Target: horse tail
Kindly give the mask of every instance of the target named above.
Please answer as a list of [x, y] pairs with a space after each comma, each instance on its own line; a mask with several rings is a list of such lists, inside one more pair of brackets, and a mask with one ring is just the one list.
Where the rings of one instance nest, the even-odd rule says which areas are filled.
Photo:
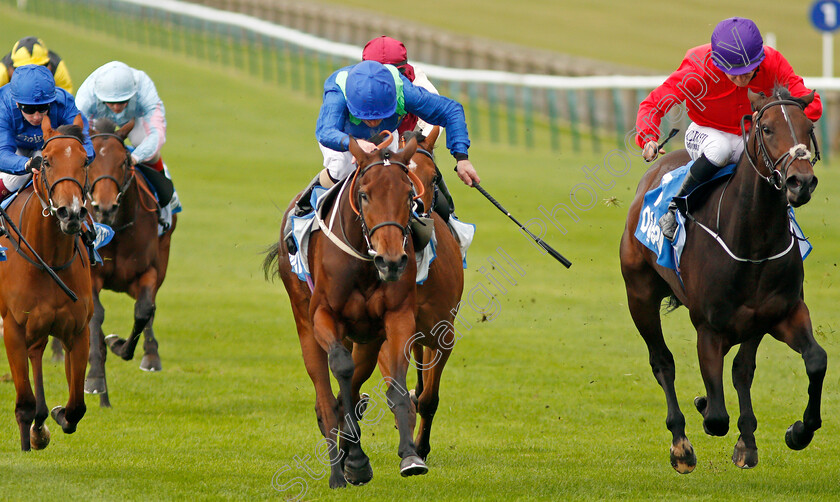
[[667, 302], [663, 308], [666, 314], [670, 313], [682, 306], [683, 304], [676, 296], [672, 294], [667, 298]]
[[273, 281], [279, 274], [279, 270], [277, 265], [279, 254], [279, 243], [276, 242], [269, 245], [264, 252], [266, 256], [263, 263], [263, 269], [266, 281]]

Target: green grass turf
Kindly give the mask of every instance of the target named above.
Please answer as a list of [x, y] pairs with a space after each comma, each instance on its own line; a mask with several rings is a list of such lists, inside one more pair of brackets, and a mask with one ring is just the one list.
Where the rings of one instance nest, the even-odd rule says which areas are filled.
[[[810, 9], [812, 2], [791, 2], [784, 0], [774, 0], [758, 3], [747, 0], [710, 0], [702, 2], [677, 2], [670, 0], [646, 0], [642, 2], [621, 2], [613, 0], [526, 0], [514, 2], [499, 0], [477, 2], [470, 0], [427, 0], [410, 8], [399, 2], [379, 2], [375, 0], [317, 0], [323, 4], [333, 4], [362, 9], [389, 16], [395, 20], [386, 34], [400, 39], [402, 19], [459, 34], [475, 36], [549, 50], [557, 52], [668, 72], [675, 70], [688, 48], [708, 42], [714, 27], [720, 20], [735, 16], [748, 17], [755, 21], [764, 35], [772, 31], [778, 38], [777, 48], [782, 51], [800, 75], [817, 76], [822, 74], [822, 36], [810, 23]], [[840, 49], [840, 41], [834, 40], [835, 55]], [[408, 47], [410, 59], [413, 47]]]
[[[801, 223], [817, 248], [806, 263], [806, 291], [818, 340], [830, 355], [823, 402], [824, 424], [807, 450], [791, 452], [784, 446], [783, 433], [804, 411], [807, 380], [800, 356], [771, 339], [761, 347], [753, 390], [760, 460], [757, 469], [741, 472], [729, 460], [736, 438], [737, 403], [731, 385], [725, 386], [733, 430], [724, 438], [707, 437], [690, 401], [703, 392], [691, 328], [684, 309], [665, 318], [666, 337], [677, 361], [677, 390], [699, 460], [695, 473], [679, 477], [669, 466], [664, 396], [650, 373], [645, 346], [630, 322], [618, 266], [618, 244], [627, 207], [645, 166], [636, 159], [625, 177], [601, 177], [616, 184], [608, 190], [596, 189], [597, 202], [575, 222], [563, 220], [567, 234], [550, 228], [545, 239], [575, 263], [569, 271], [537, 251], [507, 219], [478, 194], [456, 182], [448, 160], [442, 163], [462, 218], [478, 225], [477, 239], [470, 252], [465, 294], [482, 287], [497, 291], [478, 270], [501, 246], [525, 271], [496, 296], [495, 318], [488, 322], [468, 304], [462, 310], [463, 334], [445, 371], [427, 476], [405, 479], [398, 476], [397, 437], [390, 414], [363, 429], [363, 444], [375, 471], [371, 485], [335, 492], [296, 465], [294, 457], [312, 459], [320, 437], [313, 412], [314, 392], [305, 371], [283, 286], [263, 281], [260, 251], [277, 237], [282, 206], [317, 170], [321, 160], [312, 134], [319, 100], [265, 84], [241, 73], [156, 50], [145, 50], [109, 37], [0, 7], [0, 31], [10, 40], [36, 32], [67, 60], [78, 86], [88, 72], [108, 60], [119, 59], [150, 72], [167, 106], [169, 142], [163, 150], [185, 207], [174, 238], [169, 276], [159, 295], [156, 323], [164, 371], [150, 375], [110, 355], [108, 369], [113, 409], [100, 410], [96, 396], [87, 396], [88, 412], [74, 435], [64, 435], [50, 418], [53, 441], [45, 451], [21, 454], [13, 412], [14, 392], [5, 362], [0, 368], [0, 499], [21, 500], [66, 498], [77, 500], [283, 499], [297, 492], [272, 489], [299, 477], [305, 482], [306, 500], [564, 500], [568, 499], [831, 500], [838, 497], [837, 451], [840, 378], [834, 368], [839, 359], [836, 275], [840, 237], [835, 221], [840, 175], [834, 167], [819, 167], [820, 185], [813, 201], [799, 211]], [[573, 155], [476, 143], [470, 153], [484, 184], [521, 221], [541, 216], [537, 207], [569, 202], [570, 191], [587, 180], [581, 168], [603, 164], [604, 154]], [[127, 297], [105, 294], [106, 332], [127, 333], [133, 309]], [[47, 405], [64, 404], [67, 394], [62, 367], [46, 362]], [[603, 204], [614, 197], [620, 206]]]

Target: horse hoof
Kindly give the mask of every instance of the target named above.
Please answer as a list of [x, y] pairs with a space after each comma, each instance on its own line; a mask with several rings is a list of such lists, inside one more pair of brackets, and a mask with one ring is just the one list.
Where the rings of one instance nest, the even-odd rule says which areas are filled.
[[49, 445], [51, 437], [47, 426], [44, 423], [40, 428], [36, 428], [34, 424], [30, 428], [30, 440], [31, 448], [37, 450], [41, 450], [45, 448]]
[[106, 391], [105, 393], [99, 394], [100, 398], [100, 408], [111, 408], [111, 405], [108, 394]]
[[347, 483], [343, 476], [339, 475], [337, 476], [331, 475], [329, 479], [329, 485], [331, 489], [344, 488]]
[[361, 486], [367, 484], [373, 478], [373, 472], [369, 460], [366, 459], [365, 463], [360, 468], [352, 468], [347, 464], [345, 462], [344, 473], [344, 479], [353, 486]]
[[707, 400], [706, 396], [697, 396], [694, 400], [694, 405], [698, 412], [699, 412], [703, 415], [705, 411], [707, 406]]
[[106, 383], [105, 378], [101, 377], [95, 378], [88, 378], [85, 380], [84, 391], [87, 394], [103, 394], [107, 392]]
[[157, 372], [162, 370], [162, 367], [159, 356], [155, 355], [148, 355], [148, 354], [143, 357], [140, 365], [140, 369], [144, 371], [151, 372]]
[[670, 461], [673, 468], [681, 474], [687, 474], [693, 471], [696, 466], [696, 458], [693, 447], [687, 438], [683, 438], [676, 443], [672, 444], [670, 448]]
[[758, 462], [758, 457], [757, 448], [748, 448], [742, 438], [739, 438], [735, 446], [732, 458], [733, 463], [738, 467], [742, 469], [749, 469], [755, 467]]
[[59, 405], [53, 408], [50, 413], [51, 417], [61, 426], [63, 431], [67, 434], [73, 434], [76, 430], [76, 425], [68, 422], [65, 415], [65, 408]]
[[798, 421], [787, 429], [785, 436], [785, 441], [788, 447], [793, 450], [801, 450], [808, 446], [813, 438], [814, 432], [806, 430], [803, 421]]
[[400, 473], [402, 477], [405, 477], [417, 475], [423, 475], [428, 472], [428, 468], [423, 460], [418, 456], [412, 455], [402, 459], [400, 466]]

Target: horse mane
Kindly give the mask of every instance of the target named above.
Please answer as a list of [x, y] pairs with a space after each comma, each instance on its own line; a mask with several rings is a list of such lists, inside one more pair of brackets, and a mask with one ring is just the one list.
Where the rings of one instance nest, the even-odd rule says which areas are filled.
[[93, 128], [97, 131], [103, 133], [107, 133], [111, 134], [115, 133], [118, 129], [117, 124], [112, 120], [108, 118], [99, 118], [94, 121]]
[[807, 106], [805, 102], [800, 97], [796, 97], [792, 96], [788, 88], [781, 84], [777, 83], [774, 85], [773, 94], [774, 96], [778, 96], [779, 99], [795, 101], [803, 110]]
[[58, 127], [57, 132], [61, 134], [75, 137], [83, 143], [85, 140], [84, 133], [81, 127], [73, 124], [67, 124]]

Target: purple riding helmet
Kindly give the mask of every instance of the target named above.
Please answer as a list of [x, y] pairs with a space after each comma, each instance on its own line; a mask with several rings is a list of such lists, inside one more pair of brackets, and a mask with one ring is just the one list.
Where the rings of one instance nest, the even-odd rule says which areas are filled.
[[739, 17], [733, 17], [724, 20], [717, 24], [711, 36], [711, 43], [713, 62], [723, 72], [730, 75], [741, 75], [753, 71], [764, 60], [765, 56], [762, 37], [758, 28], [752, 20]]

